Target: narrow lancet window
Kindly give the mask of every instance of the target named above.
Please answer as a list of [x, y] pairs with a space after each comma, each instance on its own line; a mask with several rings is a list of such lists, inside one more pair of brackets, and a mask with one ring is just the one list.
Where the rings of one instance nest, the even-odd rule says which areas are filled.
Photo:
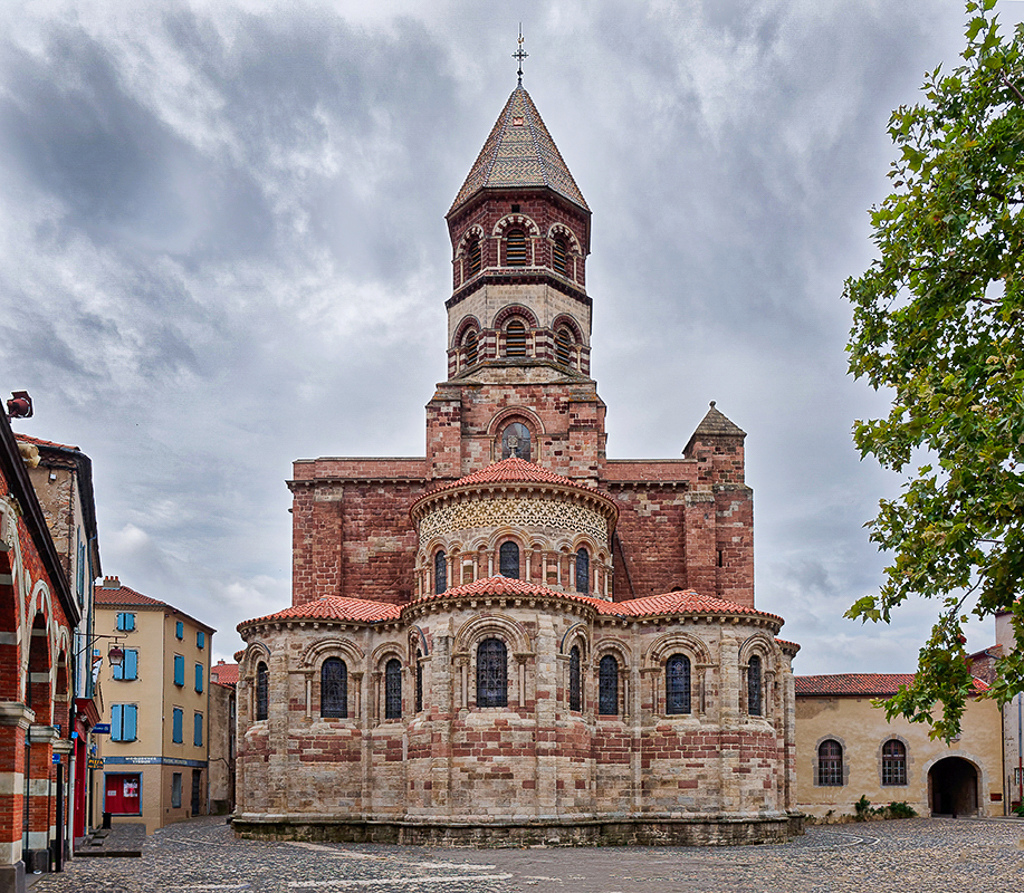
[[477, 653], [477, 707], [507, 707], [507, 650], [504, 642], [496, 638], [487, 638], [480, 643]]
[[571, 711], [580, 711], [582, 708], [581, 685], [581, 656], [579, 647], [574, 645], [570, 651], [569, 668], [569, 707]]
[[402, 708], [401, 664], [398, 659], [391, 658], [385, 666], [385, 719], [397, 719], [401, 717]]
[[347, 718], [347, 666], [340, 658], [328, 658], [321, 666], [321, 716], [325, 718]]
[[670, 657], [666, 665], [666, 714], [691, 714], [691, 667], [689, 658], [684, 655], [677, 654]]
[[619, 672], [618, 663], [615, 657], [611, 655], [605, 655], [601, 660], [599, 666], [599, 715], [618, 715], [618, 676]]

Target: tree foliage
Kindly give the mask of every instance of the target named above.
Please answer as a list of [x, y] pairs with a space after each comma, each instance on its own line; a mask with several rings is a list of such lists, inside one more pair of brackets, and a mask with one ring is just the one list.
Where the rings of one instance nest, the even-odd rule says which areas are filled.
[[1000, 678], [989, 693], [1002, 703], [1024, 687], [1024, 511], [1024, 182], [1024, 25], [1005, 37], [993, 12], [996, 0], [969, 0], [963, 62], [948, 74], [939, 68], [926, 76], [921, 103], [894, 111], [888, 131], [899, 154], [889, 173], [894, 191], [870, 213], [879, 257], [862, 276], [846, 281], [845, 296], [853, 304], [854, 322], [848, 348], [851, 374], [893, 394], [888, 417], [854, 423], [854, 438], [862, 456], [873, 455], [884, 466], [907, 476], [899, 498], [881, 501], [879, 515], [869, 524], [871, 540], [895, 556], [878, 595], [859, 599], [847, 616], [889, 623], [892, 610], [913, 595], [940, 600], [939, 617], [921, 653], [915, 682], [886, 703], [888, 714], [932, 724], [931, 736], [949, 739], [956, 734], [973, 683], [962, 627], [970, 611], [982, 618], [1011, 610], [1017, 650], [999, 661]]

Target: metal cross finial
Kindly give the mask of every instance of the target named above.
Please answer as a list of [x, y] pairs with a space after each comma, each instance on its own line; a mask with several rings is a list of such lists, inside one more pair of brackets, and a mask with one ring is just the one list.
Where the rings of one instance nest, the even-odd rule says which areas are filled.
[[518, 63], [518, 84], [522, 87], [522, 79], [523, 75], [522, 62], [528, 55], [523, 48], [524, 40], [521, 23], [520, 22], [518, 42], [518, 48], [516, 52], [512, 54], [513, 58], [517, 59]]

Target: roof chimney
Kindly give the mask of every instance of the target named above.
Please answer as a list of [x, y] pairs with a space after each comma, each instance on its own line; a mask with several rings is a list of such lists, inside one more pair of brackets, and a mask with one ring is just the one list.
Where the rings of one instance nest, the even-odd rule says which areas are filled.
[[112, 589], [114, 590], [122, 588], [118, 576], [105, 576], [103, 580], [102, 589]]

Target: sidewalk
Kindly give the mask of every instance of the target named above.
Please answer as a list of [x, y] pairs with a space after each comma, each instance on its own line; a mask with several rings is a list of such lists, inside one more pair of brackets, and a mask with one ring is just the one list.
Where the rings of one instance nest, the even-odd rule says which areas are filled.
[[100, 857], [141, 857], [143, 844], [146, 837], [146, 827], [144, 823], [117, 823], [108, 830], [100, 829], [85, 837], [75, 839], [75, 858]]

